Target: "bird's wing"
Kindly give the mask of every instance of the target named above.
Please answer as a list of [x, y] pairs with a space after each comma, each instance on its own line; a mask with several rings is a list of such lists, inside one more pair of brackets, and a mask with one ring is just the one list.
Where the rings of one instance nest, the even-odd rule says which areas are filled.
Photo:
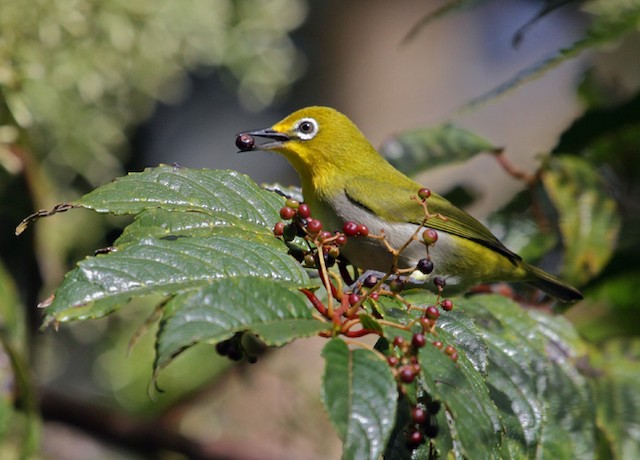
[[[417, 201], [409, 197], [416, 196], [419, 189], [412, 180], [401, 187], [394, 186], [392, 190], [384, 191], [385, 185], [373, 178], [360, 177], [345, 184], [345, 194], [354, 203], [391, 222], [409, 222], [417, 224], [421, 224], [424, 218], [423, 209]], [[512, 260], [522, 260], [519, 256], [507, 248], [480, 222], [439, 195], [432, 193], [426, 202], [430, 214], [438, 214], [446, 218], [434, 217], [429, 219], [427, 223], [429, 227], [474, 241], [502, 254]], [[383, 192], [373, 200], [367, 190], [380, 190], [382, 186]]]

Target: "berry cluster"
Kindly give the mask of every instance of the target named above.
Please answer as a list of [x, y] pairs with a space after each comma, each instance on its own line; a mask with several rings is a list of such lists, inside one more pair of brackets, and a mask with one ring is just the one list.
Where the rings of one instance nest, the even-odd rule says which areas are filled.
[[438, 428], [436, 416], [441, 407], [441, 401], [433, 400], [426, 395], [422, 398], [419, 398], [419, 402], [410, 408], [410, 423], [407, 432], [407, 447], [412, 450], [417, 448], [424, 443], [427, 438], [432, 439], [436, 437], [438, 433]]

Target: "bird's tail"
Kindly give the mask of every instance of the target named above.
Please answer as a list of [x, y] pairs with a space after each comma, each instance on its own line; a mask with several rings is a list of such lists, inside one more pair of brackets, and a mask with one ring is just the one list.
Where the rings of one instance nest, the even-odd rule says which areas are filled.
[[556, 277], [538, 268], [531, 266], [527, 266], [526, 268], [531, 277], [528, 283], [543, 291], [549, 295], [563, 302], [571, 302], [583, 299], [582, 293], [572, 286]]

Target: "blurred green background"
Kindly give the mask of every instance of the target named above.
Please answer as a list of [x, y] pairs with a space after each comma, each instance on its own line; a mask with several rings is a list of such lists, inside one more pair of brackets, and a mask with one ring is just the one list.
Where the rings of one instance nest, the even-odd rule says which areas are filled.
[[[296, 175], [283, 159], [269, 154], [236, 154], [234, 140], [236, 132], [268, 126], [296, 108], [313, 104], [333, 106], [349, 115], [376, 146], [398, 132], [451, 120], [502, 147], [513, 164], [531, 174], [538, 167], [538, 154], [565, 153], [587, 158], [598, 170], [623, 219], [619, 239], [605, 243], [612, 249], [611, 262], [584, 287], [588, 299], [566, 312], [583, 336], [598, 346], [638, 335], [638, 310], [633, 293], [640, 276], [639, 186], [640, 170], [640, 44], [637, 1], [602, 1], [504, 0], [461, 2], [382, 1], [228, 0], [135, 0], [0, 0], [0, 333], [0, 458], [216, 458], [305, 459], [338, 458], [341, 449], [317, 398], [322, 364], [318, 353], [322, 340], [306, 340], [270, 353], [253, 366], [232, 365], [203, 345], [179, 357], [159, 378], [160, 392], [148, 397], [153, 355], [153, 327], [129, 349], [129, 343], [153, 311], [153, 302], [138, 303], [109, 318], [39, 332], [38, 302], [49, 296], [75, 261], [110, 243], [124, 222], [81, 211], [43, 219], [17, 239], [13, 230], [24, 216], [76, 197], [127, 172], [164, 162], [193, 167], [228, 168], [247, 173], [258, 182], [297, 183]], [[472, 196], [467, 210], [483, 219], [509, 202], [525, 185], [505, 173], [489, 155], [479, 155], [464, 163], [422, 172], [419, 180], [442, 193], [463, 186]], [[468, 110], [457, 109], [587, 36], [583, 53], [533, 78], [505, 95]], [[468, 5], [420, 28], [407, 40], [407, 35], [426, 14], [454, 2]]]

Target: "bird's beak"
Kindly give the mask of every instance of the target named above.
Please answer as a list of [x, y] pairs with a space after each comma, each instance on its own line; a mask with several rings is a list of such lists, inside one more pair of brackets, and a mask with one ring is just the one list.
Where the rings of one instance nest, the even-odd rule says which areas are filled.
[[[270, 128], [264, 129], [239, 133], [236, 138], [236, 145], [242, 153], [244, 151], [261, 150], [272, 150], [278, 148], [285, 142], [291, 139], [288, 135], [281, 133]], [[272, 141], [260, 144], [256, 144], [254, 137], [266, 138]]]

